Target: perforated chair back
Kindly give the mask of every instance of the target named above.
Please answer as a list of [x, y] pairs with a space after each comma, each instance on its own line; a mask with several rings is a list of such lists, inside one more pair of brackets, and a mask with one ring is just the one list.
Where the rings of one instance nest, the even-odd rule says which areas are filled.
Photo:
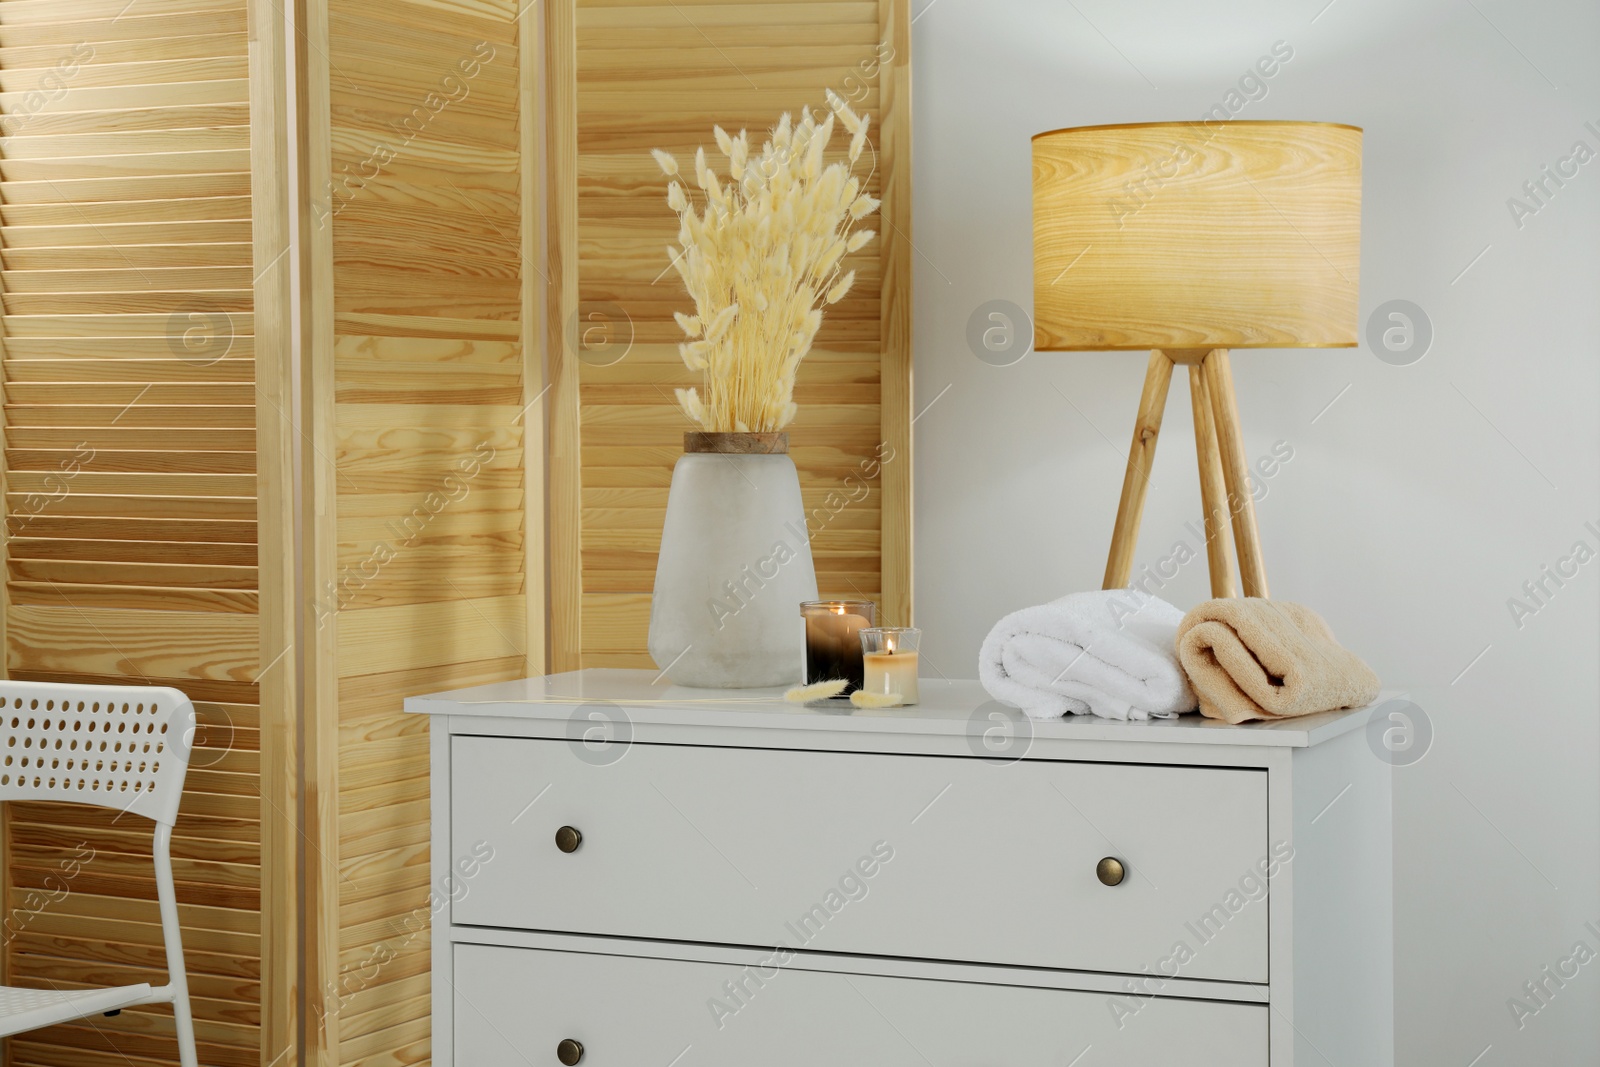
[[55, 801], [112, 808], [153, 819], [152, 856], [168, 975], [168, 983], [153, 988], [149, 983], [97, 989], [60, 989], [46, 977], [49, 989], [0, 986], [0, 1037], [139, 1005], [172, 1003], [181, 1067], [197, 1067], [198, 1062], [170, 846], [197, 722], [192, 702], [181, 692], [171, 688], [43, 683], [0, 680], [0, 801]]
[[0, 760], [0, 801], [26, 800], [65, 802], [113, 808], [146, 817], [170, 828], [176, 820], [195, 730], [195, 711], [188, 697], [176, 689], [156, 687], [81, 685], [0, 680], [0, 734], [4, 738]]

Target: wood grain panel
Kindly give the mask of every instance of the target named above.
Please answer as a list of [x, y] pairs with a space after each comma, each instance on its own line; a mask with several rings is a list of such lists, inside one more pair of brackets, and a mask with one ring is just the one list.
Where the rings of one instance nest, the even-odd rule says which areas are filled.
[[582, 667], [581, 616], [583, 581], [580, 509], [583, 468], [581, 445], [581, 361], [567, 343], [568, 325], [578, 315], [580, 294], [578, 171], [580, 127], [577, 117], [577, 0], [547, 0], [545, 16], [545, 81], [548, 91], [545, 140], [546, 314], [544, 337], [549, 380], [548, 531], [549, 615], [549, 667], [554, 673]]
[[528, 30], [511, 0], [310, 0], [306, 28], [310, 40], [312, 328], [308, 405], [315, 427], [306, 480], [315, 502], [307, 533], [309, 586], [307, 786], [317, 864], [307, 873], [308, 1059], [327, 1064], [415, 1064], [428, 1059], [428, 759], [426, 723], [401, 715], [405, 695], [523, 675], [543, 665], [542, 549], [542, 440], [540, 330], [531, 254], [538, 231], [529, 148], [539, 131]]
[[302, 669], [296, 626], [300, 576], [293, 565], [298, 539], [295, 456], [303, 436], [291, 420], [299, 369], [292, 355], [291, 323], [304, 317], [303, 300], [293, 283], [292, 268], [305, 252], [291, 247], [292, 157], [288, 83], [292, 63], [289, 24], [275, 0], [249, 0], [248, 29], [251, 44], [253, 317], [259, 319], [251, 348], [229, 350], [228, 359], [256, 359], [256, 389], [267, 418], [258, 420], [256, 435], [261, 658], [265, 663], [257, 679], [261, 705], [256, 733], [260, 784], [260, 858], [263, 901], [260, 929], [263, 979], [260, 1001], [261, 1031], [257, 1064], [298, 1061], [304, 992], [301, 980], [301, 870], [305, 836], [301, 827], [301, 710], [297, 696]]
[[[568, 352], [562, 330], [552, 330], [549, 344], [554, 373], [551, 478], [552, 643], [555, 667], [651, 664], [645, 650], [650, 595], [671, 468], [689, 424], [673, 402], [673, 388], [695, 383], [675, 352], [680, 333], [670, 315], [689, 303], [661, 251], [677, 229], [649, 149], [661, 147], [684, 159], [711, 142], [711, 125], [750, 129], [755, 140], [785, 111], [825, 109], [824, 90], [837, 89], [872, 119], [875, 166], [863, 184], [883, 201], [879, 239], [855, 257], [856, 286], [830, 313], [795, 383], [800, 412], [790, 434], [810, 518], [822, 595], [872, 597], [890, 622], [910, 622], [910, 280], [909, 17], [903, 0], [666, 4], [644, 0], [570, 0], [550, 5], [549, 66], [556, 118], [572, 109], [576, 129], [550, 140], [552, 311], [569, 318], [580, 308], [599, 309], [610, 317], [627, 354], [615, 363]], [[841, 508], [821, 506], [853, 476], [871, 487]]]
[[[195, 698], [201, 726], [173, 841], [173, 863], [202, 1062], [255, 1067], [279, 1057], [293, 1040], [294, 804], [288, 759], [295, 749], [284, 658], [288, 434], [270, 407], [258, 421], [257, 396], [286, 408], [286, 221], [282, 14], [267, 0], [144, 0], [131, 12], [124, 0], [0, 0], [0, 287], [3, 297], [6, 452], [5, 670], [14, 678], [177, 685]], [[3, 948], [8, 981], [71, 987], [159, 980], [164, 971], [148, 828], [75, 806], [17, 805], [6, 821], [7, 913], [74, 848], [93, 849], [66, 897], [30, 917]], [[151, 1007], [11, 1038], [10, 1064], [175, 1063], [171, 1009]], [[257, 499], [270, 500], [271, 523], [257, 529]]]

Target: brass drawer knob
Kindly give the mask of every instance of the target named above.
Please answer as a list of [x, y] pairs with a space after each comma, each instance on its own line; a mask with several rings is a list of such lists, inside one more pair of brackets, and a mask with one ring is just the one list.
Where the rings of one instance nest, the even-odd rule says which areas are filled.
[[[569, 825], [564, 825], [558, 829], [555, 835], [555, 841], [559, 850], [565, 853], [574, 853], [580, 846], [583, 839], [582, 833], [576, 828]], [[574, 1060], [570, 1062], [576, 1063], [578, 1061]]]
[[557, 1045], [557, 1057], [560, 1062], [567, 1067], [579, 1064], [584, 1055], [584, 1047], [581, 1042], [571, 1039], [564, 1039]]
[[1096, 873], [1100, 882], [1107, 886], [1117, 886], [1124, 880], [1126, 873], [1126, 868], [1120, 860], [1113, 857], [1105, 857], [1100, 860], [1096, 868]]

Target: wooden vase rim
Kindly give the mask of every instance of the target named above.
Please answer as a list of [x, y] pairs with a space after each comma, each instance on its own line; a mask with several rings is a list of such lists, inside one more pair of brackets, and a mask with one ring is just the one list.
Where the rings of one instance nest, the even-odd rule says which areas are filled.
[[787, 454], [789, 449], [788, 432], [759, 433], [688, 431], [684, 435], [684, 449], [686, 453], [747, 454]]

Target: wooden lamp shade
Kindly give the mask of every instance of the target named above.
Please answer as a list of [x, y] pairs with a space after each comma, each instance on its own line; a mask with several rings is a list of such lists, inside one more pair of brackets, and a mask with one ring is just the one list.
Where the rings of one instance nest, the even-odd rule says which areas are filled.
[[1325, 123], [1232, 121], [1085, 127], [1038, 134], [1033, 140], [1035, 350], [1090, 350], [1207, 347], [1333, 347], [1357, 345], [1362, 130], [1351, 126]]
[[1229, 348], [1349, 347], [1358, 344], [1361, 129], [1331, 122], [1230, 121], [1096, 126], [1049, 131], [1033, 138], [1034, 278], [1034, 347], [1038, 350], [1148, 350], [1149, 360], [1105, 577], [1106, 589], [1128, 585], [1147, 482], [1174, 364], [1189, 367], [1213, 596], [1235, 595], [1229, 558], [1236, 540], [1244, 595], [1266, 597], [1267, 591], [1229, 362]]

